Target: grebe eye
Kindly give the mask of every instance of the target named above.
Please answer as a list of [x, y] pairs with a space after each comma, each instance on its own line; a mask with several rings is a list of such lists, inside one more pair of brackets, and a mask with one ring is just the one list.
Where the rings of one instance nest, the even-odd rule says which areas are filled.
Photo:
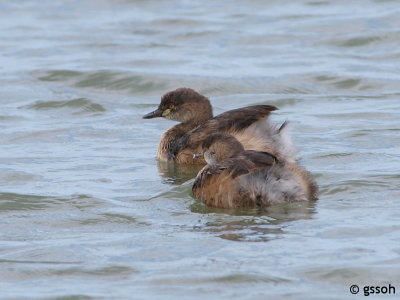
[[216, 153], [212, 151], [211, 150], [210, 154], [213, 155]]

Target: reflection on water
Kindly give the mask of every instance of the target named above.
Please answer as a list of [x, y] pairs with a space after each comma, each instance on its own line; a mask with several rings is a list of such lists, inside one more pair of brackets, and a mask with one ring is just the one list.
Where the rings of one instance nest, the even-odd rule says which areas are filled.
[[158, 170], [162, 178], [164, 178], [164, 183], [179, 185], [191, 179], [193, 179], [204, 166], [202, 165], [193, 165], [177, 164], [169, 162], [166, 162], [158, 160], [157, 163]]
[[272, 240], [282, 237], [285, 233], [284, 227], [286, 223], [302, 220], [307, 220], [312, 219], [315, 209], [315, 201], [308, 201], [293, 203], [288, 203], [260, 208], [249, 208], [225, 209], [209, 207], [198, 201], [191, 206], [191, 212], [211, 215], [209, 220], [200, 230], [212, 233], [221, 238], [236, 241], [255, 241], [259, 242]]

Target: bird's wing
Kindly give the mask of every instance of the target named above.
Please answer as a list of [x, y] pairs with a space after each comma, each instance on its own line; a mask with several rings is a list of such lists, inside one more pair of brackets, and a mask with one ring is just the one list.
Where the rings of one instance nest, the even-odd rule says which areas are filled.
[[179, 139], [171, 150], [171, 154], [175, 156], [183, 149], [188, 148], [198, 148], [205, 139], [211, 134], [221, 132], [230, 133], [240, 131], [248, 127], [257, 121], [268, 116], [273, 111], [278, 109], [274, 106], [270, 105], [254, 105], [225, 112], [211, 119], [188, 132]]

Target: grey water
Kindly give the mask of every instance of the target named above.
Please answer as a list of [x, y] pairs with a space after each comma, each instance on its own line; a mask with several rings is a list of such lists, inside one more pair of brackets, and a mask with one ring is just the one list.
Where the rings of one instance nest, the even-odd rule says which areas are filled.
[[[356, 299], [364, 295], [363, 286], [396, 286], [396, 294], [374, 295], [370, 298], [395, 299], [400, 292], [400, 17], [400, 2], [380, 0], [219, 1], [142, 1], [138, 0], [0, 1], [0, 299], [227, 299]], [[157, 162], [155, 155], [160, 135], [175, 122], [161, 119], [143, 120], [141, 116], [155, 109], [163, 93], [182, 86], [191, 87], [210, 98], [216, 113], [252, 104], [272, 104], [280, 108], [271, 118], [276, 123], [290, 120], [293, 138], [299, 150], [302, 165], [313, 173], [320, 187], [320, 196], [317, 202], [278, 205], [261, 211], [253, 209], [229, 210], [207, 208], [192, 198], [190, 185], [197, 169]], [[351, 294], [350, 285], [359, 285], [359, 295]]]

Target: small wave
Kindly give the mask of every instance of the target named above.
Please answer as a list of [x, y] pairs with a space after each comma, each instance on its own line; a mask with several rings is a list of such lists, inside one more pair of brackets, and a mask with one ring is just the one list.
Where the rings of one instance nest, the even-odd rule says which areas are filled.
[[275, 93], [282, 94], [312, 94], [316, 92], [307, 88], [304, 88], [287, 86], [285, 87], [284, 87], [275, 91]]
[[79, 208], [80, 210], [96, 205], [95, 200], [99, 200], [98, 199], [85, 195], [74, 195], [63, 197], [56, 197], [41, 195], [23, 194], [0, 192], [0, 212], [9, 211], [23, 211], [46, 210], [56, 207], [60, 209], [65, 209], [65, 206]]
[[[42, 71], [35, 71], [40, 75], [35, 75], [39, 80], [58, 81], [68, 84], [76, 88], [115, 91], [125, 91], [132, 94], [161, 95], [167, 91], [175, 89], [183, 86], [190, 87], [210, 97], [229, 94], [229, 95], [240, 94], [253, 93], [257, 94], [262, 93], [270, 93], [270, 78], [220, 78], [204, 76], [183, 76], [167, 74], [153, 74], [149, 73], [145, 74], [134, 73], [109, 70], [100, 70], [93, 72], [78, 72], [62, 70], [46, 71], [44, 75]], [[285, 92], [288, 94], [299, 93], [304, 94], [313, 93], [308, 89], [300, 88], [297, 90], [289, 90]], [[147, 62], [139, 60], [140, 65]], [[173, 61], [168, 63], [174, 64], [177, 62]], [[285, 83], [285, 87], [290, 85]]]
[[5, 115], [0, 115], [0, 121], [16, 121], [23, 120], [23, 118], [19, 116]]
[[169, 26], [173, 27], [177, 27], [181, 28], [181, 26], [190, 27], [196, 27], [202, 25], [204, 25], [204, 22], [192, 19], [184, 18], [171, 18], [167, 19], [159, 19], [150, 23], [154, 26], [160, 26], [165, 27], [165, 26], [169, 27]]
[[311, 1], [304, 4], [307, 4], [305, 5], [316, 6], [328, 5], [331, 3], [328, 1]]
[[76, 99], [62, 101], [38, 101], [33, 104], [21, 107], [24, 108], [38, 110], [46, 110], [64, 108], [68, 108], [77, 110], [73, 113], [75, 114], [93, 112], [105, 112], [106, 110], [102, 105], [93, 102], [86, 98], [80, 98]]
[[162, 90], [165, 85], [161, 82], [157, 80], [137, 75], [130, 75], [126, 76], [126, 74], [117, 73], [106, 71], [99, 71], [101, 72], [89, 73], [84, 76], [80, 77], [78, 81], [74, 84], [76, 87], [91, 88], [104, 88], [112, 90], [130, 90], [136, 92], [145, 92], [150, 91], [154, 89], [158, 90]]
[[244, 283], [253, 283], [257, 282], [268, 283], [273, 283], [277, 284], [282, 283], [288, 283], [292, 281], [290, 280], [285, 278], [273, 276], [261, 276], [246, 274], [234, 274], [230, 275], [213, 278], [212, 279], [213, 282], [217, 282], [226, 284], [233, 283], [231, 284]]
[[35, 174], [33, 174], [19, 171], [2, 171], [2, 173], [0, 173], [0, 183], [5, 185], [11, 183], [15, 184], [20, 183], [22, 184], [27, 182], [28, 181], [33, 181], [41, 177]]
[[391, 182], [377, 181], [373, 182], [369, 180], [361, 180], [355, 179], [353, 180], [347, 180], [339, 182], [334, 185], [327, 187], [321, 189], [321, 194], [328, 195], [334, 195], [344, 193], [357, 193], [360, 191], [374, 190], [378, 188], [391, 188], [392, 186]]
[[44, 76], [40, 76], [38, 79], [42, 81], [62, 81], [70, 79], [74, 77], [80, 76], [82, 73], [80, 72], [68, 70], [55, 70], [47, 72]]
[[117, 276], [123, 276], [138, 273], [137, 270], [130, 267], [118, 265], [105, 266], [107, 267], [90, 269], [79, 267], [74, 267], [58, 270], [53, 271], [54, 275], [65, 276], [77, 276], [94, 277]]
[[357, 47], [369, 45], [374, 43], [377, 41], [381, 40], [381, 37], [376, 37], [372, 36], [374, 37], [358, 37], [347, 39], [343, 41], [338, 42], [337, 45], [341, 47]]
[[382, 87], [382, 82], [375, 80], [371, 78], [343, 77], [334, 76], [322, 74], [322, 75], [313, 76], [311, 79], [320, 85], [326, 85], [329, 90], [345, 90], [364, 91], [368, 90], [375, 89]]
[[10, 193], [0, 193], [0, 198], [1, 202], [0, 207], [0, 211], [31, 210], [37, 210], [46, 209], [48, 202], [54, 202], [55, 198], [51, 197], [43, 196], [30, 195]]
[[127, 90], [134, 93], [143, 93], [150, 92], [155, 90], [159, 91], [163, 91], [167, 90], [168, 85], [165, 79], [151, 76], [148, 77], [140, 75], [132, 75], [128, 73], [111, 71], [112, 70], [101, 70], [93, 72], [80, 72], [64, 70], [53, 70], [45, 72], [45, 76], [42, 71], [38, 71], [39, 75], [38, 79], [44, 81], [54, 81], [69, 82], [72, 86], [80, 88], [102, 89], [113, 90]]

